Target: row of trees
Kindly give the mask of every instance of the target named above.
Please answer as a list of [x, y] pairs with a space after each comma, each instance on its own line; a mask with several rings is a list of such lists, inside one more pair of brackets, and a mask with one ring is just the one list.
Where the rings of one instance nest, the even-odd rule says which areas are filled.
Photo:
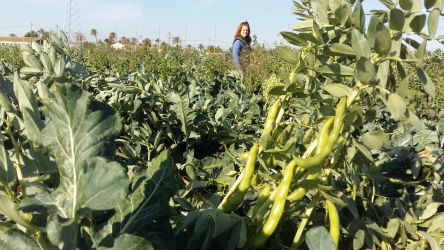
[[[163, 41], [159, 38], [153, 40], [146, 38], [140, 41], [135, 37], [129, 37], [123, 36], [119, 38], [115, 32], [110, 32], [106, 38], [102, 40], [98, 38], [99, 32], [94, 28], [90, 29], [90, 34], [94, 39], [94, 44], [106, 44], [110, 45], [119, 42], [126, 45], [138, 46], [151, 47], [164, 47], [168, 45], [178, 47], [182, 45], [182, 39], [178, 36], [173, 36], [169, 33], [169, 42]], [[48, 31], [41, 28], [37, 30], [31, 30], [24, 34], [24, 37], [41, 37], [42, 39], [46, 39], [50, 36], [52, 31]], [[75, 32], [73, 35], [73, 42], [77, 44], [83, 44], [87, 42], [86, 36], [80, 32]], [[202, 51], [207, 47], [202, 44], [198, 44], [197, 48]], [[210, 45], [206, 48], [213, 50], [219, 50], [217, 46]], [[8, 35], [16, 38], [16, 33], [12, 33]], [[191, 45], [187, 45], [187, 47], [191, 48]]]

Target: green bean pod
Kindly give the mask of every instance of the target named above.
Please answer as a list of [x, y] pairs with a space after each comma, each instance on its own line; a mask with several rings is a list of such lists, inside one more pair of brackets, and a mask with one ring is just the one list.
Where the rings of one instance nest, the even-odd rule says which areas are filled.
[[271, 187], [271, 185], [267, 183], [262, 189], [258, 196], [258, 198], [253, 208], [252, 213], [252, 217], [254, 217], [260, 209], [262, 206], [268, 199], [270, 195]]
[[347, 101], [345, 95], [340, 101], [336, 109], [336, 114], [334, 119], [332, 131], [325, 145], [318, 154], [310, 158], [306, 159], [299, 158], [295, 158], [296, 164], [301, 168], [309, 168], [321, 164], [325, 159], [331, 152], [340, 134], [343, 124], [343, 120], [346, 107], [346, 103]]
[[282, 105], [282, 101], [279, 97], [273, 104], [268, 111], [268, 112], [264, 127], [262, 134], [262, 136], [266, 136], [270, 134], [273, 129], [275, 125], [276, 119]]
[[261, 247], [274, 232], [282, 216], [284, 209], [287, 195], [289, 191], [290, 185], [293, 178], [294, 170], [296, 166], [296, 163], [293, 159], [286, 167], [283, 174], [283, 178], [277, 189], [276, 196], [269, 215], [263, 226], [261, 230], [255, 237], [251, 245], [255, 248]]
[[255, 164], [257, 156], [259, 149], [259, 144], [257, 141], [252, 147], [249, 152], [248, 158], [246, 164], [242, 178], [237, 187], [234, 186], [235, 190], [234, 191], [230, 190], [219, 205], [218, 209], [224, 212], [230, 212], [237, 208], [243, 200], [251, 184], [251, 180], [253, 176], [254, 172]]
[[333, 240], [335, 244], [337, 248], [338, 246], [340, 235], [340, 224], [338, 212], [335, 205], [332, 202], [328, 200], [326, 200], [326, 204], [327, 210], [329, 216], [330, 230], [330, 234], [333, 239]]
[[[304, 197], [308, 190], [307, 190], [303, 187], [297, 187], [292, 193], [287, 196], [287, 200], [292, 201], [298, 201], [302, 199]], [[317, 179], [321, 172], [322, 168], [321, 164], [317, 166], [308, 170], [305, 180], [313, 180]]]
[[329, 117], [324, 123], [319, 133], [317, 146], [316, 149], [315, 154], [319, 154], [328, 142], [328, 139], [330, 135], [330, 131], [331, 127], [332, 126], [334, 121], [334, 117]]

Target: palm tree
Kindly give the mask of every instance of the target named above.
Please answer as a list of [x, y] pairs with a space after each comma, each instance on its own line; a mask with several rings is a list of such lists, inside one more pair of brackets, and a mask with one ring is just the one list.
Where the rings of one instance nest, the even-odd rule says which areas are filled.
[[174, 46], [175, 45], [177, 48], [181, 42], [180, 37], [178, 36], [176, 36], [172, 38], [172, 42]]
[[98, 42], [97, 37], [98, 33], [96, 29], [94, 28], [92, 28], [90, 32], [90, 34], [95, 38], [95, 42], [97, 45], [97, 40]]
[[39, 36], [37, 32], [33, 30], [30, 31], [26, 33], [25, 33], [24, 37], [38, 37]]
[[152, 46], [151, 41], [149, 38], [146, 38], [142, 40], [142, 45], [145, 47], [151, 47]]
[[198, 48], [200, 51], [201, 53], [203, 51], [204, 47], [204, 45], [200, 43], [198, 46]]
[[108, 40], [110, 44], [111, 44], [115, 43], [116, 35], [116, 33], [114, 32], [110, 32], [108, 36]]

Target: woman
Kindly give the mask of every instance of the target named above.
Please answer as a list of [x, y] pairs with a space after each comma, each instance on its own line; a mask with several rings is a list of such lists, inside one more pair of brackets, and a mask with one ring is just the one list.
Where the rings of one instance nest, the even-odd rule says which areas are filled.
[[251, 41], [250, 32], [251, 32], [249, 24], [246, 20], [245, 22], [241, 22], [237, 28], [234, 36], [233, 47], [233, 58], [237, 68], [242, 71], [244, 71], [244, 70], [247, 65], [249, 61], [249, 56], [251, 49], [250, 45]]

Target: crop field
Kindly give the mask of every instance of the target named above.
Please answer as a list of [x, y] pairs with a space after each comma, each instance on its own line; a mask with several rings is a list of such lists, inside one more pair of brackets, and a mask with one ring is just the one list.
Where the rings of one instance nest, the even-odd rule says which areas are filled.
[[444, 248], [444, 54], [442, 50], [429, 51], [426, 44], [432, 40], [443, 41], [439, 19], [442, 15], [443, 0], [380, 0], [386, 9], [365, 11], [360, 0], [309, 1], [294, 1], [295, 30], [280, 32], [287, 42], [269, 50], [253, 42], [250, 64], [244, 73], [236, 70], [229, 51], [166, 45], [154, 48], [139, 46], [131, 49], [115, 50], [104, 44], [70, 45], [64, 33], [54, 34], [42, 44], [0, 48], [0, 249], [313, 249], [425, 249], [438, 250]]

